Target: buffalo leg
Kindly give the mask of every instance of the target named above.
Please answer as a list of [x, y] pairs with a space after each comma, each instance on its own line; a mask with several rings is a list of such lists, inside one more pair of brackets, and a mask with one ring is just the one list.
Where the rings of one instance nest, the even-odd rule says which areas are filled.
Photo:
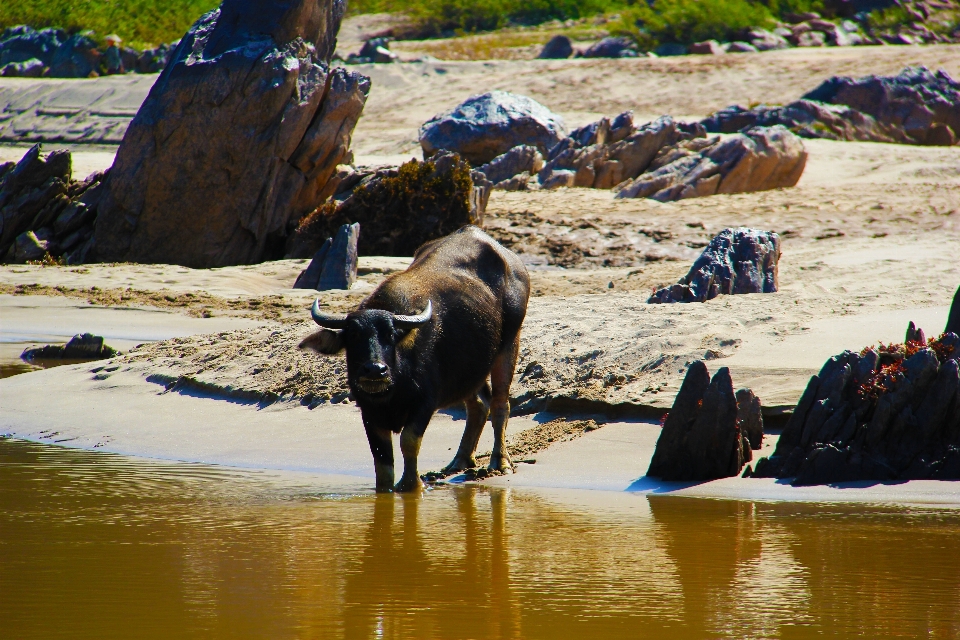
[[476, 467], [477, 465], [474, 455], [484, 426], [489, 415], [491, 391], [485, 382], [478, 393], [465, 401], [466, 413], [466, 426], [457, 452], [452, 462], [443, 469], [448, 473], [453, 473]]
[[393, 489], [398, 492], [407, 492], [421, 490], [423, 485], [418, 472], [418, 456], [423, 436], [433, 412], [410, 422], [402, 429], [400, 440], [400, 447], [404, 462], [404, 469], [400, 480]]
[[491, 418], [494, 434], [494, 443], [488, 468], [503, 472], [511, 471], [513, 467], [506, 449], [505, 436], [510, 409], [509, 398], [509, 391], [517, 361], [520, 337], [518, 333], [512, 344], [501, 352], [495, 359], [490, 374], [492, 391], [491, 408]]
[[384, 429], [373, 427], [364, 421], [368, 442], [374, 459], [376, 478], [376, 492], [392, 492], [394, 481], [394, 457], [392, 439], [392, 432], [388, 429]]

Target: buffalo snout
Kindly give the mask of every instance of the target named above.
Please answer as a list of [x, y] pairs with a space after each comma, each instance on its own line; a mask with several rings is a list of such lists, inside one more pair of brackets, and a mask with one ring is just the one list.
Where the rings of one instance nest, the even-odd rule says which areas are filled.
[[376, 380], [388, 377], [388, 368], [383, 362], [367, 362], [360, 367], [359, 374], [360, 378]]

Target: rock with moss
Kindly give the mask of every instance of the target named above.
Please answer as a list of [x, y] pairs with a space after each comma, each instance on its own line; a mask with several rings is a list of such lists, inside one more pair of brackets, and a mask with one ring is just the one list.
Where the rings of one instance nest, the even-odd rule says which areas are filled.
[[918, 479], [960, 480], [960, 337], [951, 332], [926, 342], [915, 327], [904, 344], [868, 348], [858, 353], [847, 351], [828, 360], [819, 373], [811, 378], [780, 438], [773, 455], [757, 462], [754, 476], [788, 479], [795, 485], [812, 485], [864, 480], [887, 481]]
[[482, 224], [483, 209], [489, 194], [489, 183], [476, 186], [469, 165], [456, 154], [442, 153], [427, 161], [412, 160], [395, 169], [384, 169], [366, 176], [341, 203], [333, 200], [318, 208], [303, 220], [288, 244], [287, 257], [309, 257], [319, 250], [325, 240], [344, 224], [359, 223], [362, 230], [358, 245], [359, 255], [411, 256], [422, 243], [450, 234], [466, 224]]

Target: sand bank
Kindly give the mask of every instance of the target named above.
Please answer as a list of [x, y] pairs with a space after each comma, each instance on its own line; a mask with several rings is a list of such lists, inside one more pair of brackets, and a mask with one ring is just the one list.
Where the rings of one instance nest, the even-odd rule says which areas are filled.
[[[358, 410], [350, 405], [328, 405], [311, 411], [296, 402], [278, 402], [265, 407], [250, 401], [214, 399], [193, 391], [169, 391], [121, 367], [92, 373], [90, 365], [77, 365], [17, 376], [0, 382], [0, 433], [16, 438], [145, 457], [251, 468], [306, 472], [323, 475], [325, 484], [340, 483], [345, 489], [372, 488], [372, 466]], [[644, 478], [660, 427], [650, 422], [612, 422], [573, 441], [560, 443], [536, 455], [536, 464], [517, 464], [517, 473], [486, 481], [493, 485], [547, 489], [585, 489], [607, 492], [665, 493], [703, 497], [766, 500], [881, 502], [960, 506], [960, 485], [951, 482], [917, 481], [896, 484], [860, 483], [856, 486], [794, 487], [772, 480], [732, 478], [699, 484], [666, 483]], [[440, 413], [431, 424], [421, 450], [421, 470], [437, 469], [449, 461], [462, 433], [462, 420]], [[553, 416], [541, 415], [511, 418], [510, 431], [522, 430]], [[772, 450], [777, 436], [767, 436], [761, 455]], [[489, 428], [481, 439], [480, 450], [487, 450], [491, 444]], [[578, 500], [609, 502], [599, 494], [593, 498], [582, 494]], [[57, 393], [53, 402], [48, 390], [56, 387]]]

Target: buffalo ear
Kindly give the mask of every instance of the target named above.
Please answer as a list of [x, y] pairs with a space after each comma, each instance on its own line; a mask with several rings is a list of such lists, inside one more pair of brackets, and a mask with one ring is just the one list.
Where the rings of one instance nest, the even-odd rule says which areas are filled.
[[322, 329], [305, 338], [299, 345], [299, 349], [304, 349], [311, 350], [318, 353], [330, 355], [340, 352], [345, 347], [343, 338], [342, 331], [334, 331], [327, 329]]

